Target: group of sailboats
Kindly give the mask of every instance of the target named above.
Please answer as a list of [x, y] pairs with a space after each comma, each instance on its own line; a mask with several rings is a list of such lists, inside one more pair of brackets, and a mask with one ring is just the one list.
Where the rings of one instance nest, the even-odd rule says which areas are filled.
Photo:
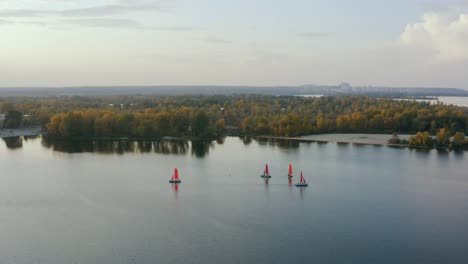
[[[169, 181], [169, 183], [174, 184], [180, 184], [181, 182], [180, 178], [179, 177], [179, 173], [177, 168], [174, 168], [174, 173]], [[295, 186], [300, 187], [307, 187], [308, 185], [303, 175], [302, 170], [300, 176], [300, 180], [299, 182], [295, 184]], [[267, 163], [266, 165], [262, 175], [259, 176], [266, 179], [268, 179], [272, 177], [269, 171], [269, 168]], [[288, 176], [289, 180], [293, 178], [293, 169], [292, 164], [289, 164]]]
[[[295, 186], [300, 187], [307, 187], [308, 185], [303, 175], [302, 170], [300, 176], [300, 180], [299, 182], [295, 184]], [[262, 175], [260, 175], [260, 177], [265, 178], [270, 178], [272, 177], [270, 173], [269, 172], [269, 168], [267, 163], [265, 166], [265, 167], [264, 171]], [[288, 177], [289, 179], [293, 178], [293, 168], [292, 164], [289, 164]]]

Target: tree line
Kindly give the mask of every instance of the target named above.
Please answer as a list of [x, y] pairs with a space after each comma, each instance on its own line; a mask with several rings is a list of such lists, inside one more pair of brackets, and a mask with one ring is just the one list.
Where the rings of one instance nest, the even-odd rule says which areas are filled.
[[310, 98], [290, 96], [242, 95], [224, 96], [220, 95], [206, 96], [137, 96], [70, 97], [18, 98], [0, 99], [0, 109], [8, 107], [29, 115], [29, 123], [44, 126], [47, 130], [48, 136], [54, 138], [99, 137], [120, 137], [155, 138], [167, 136], [188, 137], [214, 137], [225, 134], [285, 136], [287, 137], [321, 133], [415, 133], [426, 130], [431, 136], [436, 134], [443, 128], [452, 136], [457, 132], [468, 133], [468, 117], [466, 108], [442, 104], [432, 104], [424, 102], [398, 101], [390, 99], [377, 99], [365, 97], [332, 97]]
[[466, 139], [464, 132], [453, 132], [449, 131], [445, 128], [440, 128], [437, 133], [433, 136], [427, 131], [419, 132], [414, 135], [410, 136], [408, 140], [401, 140], [396, 134], [387, 142], [391, 144], [404, 145], [408, 145], [412, 147], [420, 147], [430, 149], [434, 148], [454, 150], [468, 150], [468, 139]]

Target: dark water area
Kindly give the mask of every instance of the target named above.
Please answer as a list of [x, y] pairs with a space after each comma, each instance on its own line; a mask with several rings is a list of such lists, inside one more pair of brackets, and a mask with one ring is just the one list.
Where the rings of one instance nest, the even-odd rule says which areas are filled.
[[[468, 263], [468, 157], [464, 152], [424, 151], [355, 144], [311, 143], [283, 140], [261, 140], [230, 137], [216, 141], [117, 141], [47, 142], [39, 138], [16, 138], [0, 140], [0, 247], [2, 263]], [[176, 186], [168, 183], [175, 166], [179, 168], [182, 184]], [[309, 184], [308, 188], [295, 188], [301, 170]], [[260, 179], [265, 163], [269, 163], [272, 178], [267, 181]], [[294, 177], [290, 182], [286, 176], [289, 162], [294, 165]]]

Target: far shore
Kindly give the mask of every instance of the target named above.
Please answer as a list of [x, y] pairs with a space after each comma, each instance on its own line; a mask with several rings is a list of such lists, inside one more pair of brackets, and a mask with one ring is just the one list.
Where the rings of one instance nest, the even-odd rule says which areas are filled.
[[[379, 145], [383, 145], [394, 146], [394, 144], [389, 144], [388, 141], [394, 135], [390, 134], [320, 134], [316, 135], [309, 135], [298, 137], [284, 137], [262, 136], [257, 137], [260, 138], [270, 138], [292, 140], [304, 141], [315, 142], [324, 142], [347, 143], [360, 144]], [[403, 139], [408, 140], [411, 135], [398, 135], [399, 138], [403, 140]]]
[[[303, 142], [333, 143], [342, 144], [374, 145], [379, 146], [384, 146], [400, 148], [407, 148], [428, 150], [433, 149], [423, 146], [411, 146], [407, 144], [393, 144], [388, 142], [393, 136], [393, 134], [372, 134], [350, 133], [348, 134], [324, 134], [310, 135], [295, 137], [287, 137], [269, 136], [265, 135], [261, 136], [250, 135], [224, 135], [230, 137], [248, 137], [260, 139], [270, 139], [289, 140]], [[6, 138], [34, 136], [43, 136], [47, 133], [39, 127], [28, 127], [30, 128], [12, 129], [0, 129], [0, 138]], [[72, 140], [152, 140], [167, 140], [171, 141], [178, 140], [216, 140], [216, 138], [176, 137], [166, 136], [165, 137], [155, 138], [140, 138], [118, 137], [96, 138], [77, 138]], [[408, 140], [412, 135], [407, 134], [397, 135], [402, 140]], [[446, 151], [451, 149], [445, 148], [439, 148], [435, 147], [435, 149]]]
[[[394, 135], [390, 134], [363, 134], [351, 133], [349, 134], [325, 134], [309, 135], [297, 137], [287, 137], [265, 136], [251, 136], [255, 138], [265, 138], [303, 141], [314, 142], [324, 142], [347, 143], [361, 144], [380, 145], [393, 145], [388, 143], [388, 140]], [[43, 135], [44, 131], [39, 127], [28, 127], [30, 128], [10, 129], [0, 129], [0, 138], [16, 137], [23, 136], [36, 136]], [[187, 140], [191, 138], [179, 137], [163, 137], [162, 139], [173, 139], [171, 140], [183, 139]], [[130, 138], [92, 138], [92, 140], [117, 139], [132, 139]], [[398, 135], [400, 139], [408, 140], [411, 135]]]
[[0, 138], [18, 137], [21, 136], [38, 136], [43, 134], [43, 129], [42, 131], [41, 127], [29, 127], [29, 128], [9, 129], [0, 129]]

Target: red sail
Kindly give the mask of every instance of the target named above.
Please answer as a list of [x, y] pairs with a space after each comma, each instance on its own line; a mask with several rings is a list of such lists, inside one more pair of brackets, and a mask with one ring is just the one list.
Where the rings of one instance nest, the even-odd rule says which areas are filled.
[[268, 164], [266, 164], [265, 170], [265, 174], [268, 175], [269, 175], [269, 171]]
[[174, 179], [177, 180], [179, 179], [179, 175], [178, 170], [176, 167], [174, 170]]
[[303, 174], [301, 171], [300, 181], [301, 183], [305, 183], [305, 180], [303, 176]]
[[289, 164], [289, 171], [288, 175], [291, 176], [293, 175], [293, 169], [291, 164]]

